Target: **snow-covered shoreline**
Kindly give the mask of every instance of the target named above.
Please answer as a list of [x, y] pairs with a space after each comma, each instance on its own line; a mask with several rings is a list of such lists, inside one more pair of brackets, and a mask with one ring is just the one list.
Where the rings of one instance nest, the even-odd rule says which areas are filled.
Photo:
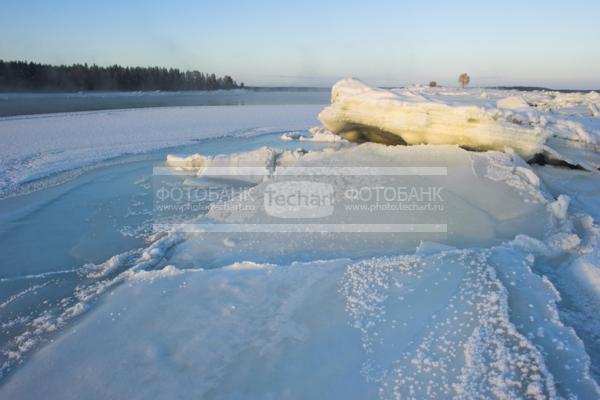
[[123, 155], [141, 153], [163, 148], [192, 143], [196, 140], [227, 135], [249, 135], [282, 130], [306, 130], [317, 123], [316, 114], [321, 107], [313, 105], [295, 105], [271, 106], [216, 106], [152, 108], [36, 115], [32, 116], [0, 118], [0, 198], [26, 183], [54, 174], [88, 166]]

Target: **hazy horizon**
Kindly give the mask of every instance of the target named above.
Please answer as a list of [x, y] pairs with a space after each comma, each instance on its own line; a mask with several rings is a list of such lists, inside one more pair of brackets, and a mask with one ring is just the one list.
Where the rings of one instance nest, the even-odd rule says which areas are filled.
[[596, 50], [600, 39], [600, 27], [595, 21], [600, 12], [600, 3], [572, 1], [567, 9], [561, 1], [532, 1], [525, 4], [512, 0], [499, 3], [474, 4], [466, 1], [450, 4], [430, 1], [417, 4], [380, 3], [377, 7], [356, 1], [323, 4], [310, 0], [301, 4], [270, 1], [240, 2], [234, 6], [221, 4], [199, 4], [188, 0], [167, 3], [134, 1], [124, 4], [111, 0], [100, 3], [82, 3], [70, 0], [51, 2], [35, 1], [27, 3], [9, 0], [4, 2], [0, 16], [0, 59], [31, 61], [52, 64], [88, 63], [102, 65], [157, 66], [196, 70], [231, 76], [249, 86], [299, 86], [328, 87], [338, 79], [353, 76], [377, 86], [400, 86], [426, 83], [435, 79], [440, 85], [455, 85], [458, 73], [469, 72], [473, 86], [540, 86], [559, 89], [597, 89], [600, 85], [600, 53]]

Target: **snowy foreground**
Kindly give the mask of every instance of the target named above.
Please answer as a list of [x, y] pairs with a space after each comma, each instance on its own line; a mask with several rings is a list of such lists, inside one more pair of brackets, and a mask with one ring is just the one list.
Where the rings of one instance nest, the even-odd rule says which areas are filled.
[[[84, 315], [36, 353], [0, 387], [0, 397], [13, 399], [196, 398], [385, 398], [568, 398], [599, 399], [600, 357], [600, 231], [597, 224], [600, 213], [597, 145], [600, 139], [598, 94], [523, 93], [502, 91], [413, 88], [394, 91], [376, 90], [352, 79], [334, 85], [332, 103], [319, 116], [325, 127], [351, 141], [401, 142], [412, 146], [375, 143], [353, 144], [320, 127], [306, 135], [286, 134], [282, 141], [330, 141], [338, 146], [311, 152], [267, 148], [224, 155], [181, 154], [169, 156], [164, 165], [187, 186], [205, 185], [217, 174], [221, 185], [243, 181], [243, 193], [211, 205], [207, 213], [164, 226], [130, 268], [123, 269], [124, 256], [84, 269], [90, 278], [111, 277], [81, 295], [71, 314]], [[263, 212], [274, 183], [295, 187], [291, 177], [301, 171], [305, 181], [312, 176], [335, 193], [348, 193], [348, 188], [389, 185], [389, 165], [402, 172], [401, 184], [407, 187], [443, 187], [444, 213], [410, 212], [397, 217], [375, 213], [333, 212], [296, 220], [280, 208]], [[281, 120], [300, 121], [307, 109], [287, 109]], [[529, 165], [526, 161], [536, 157], [562, 166]], [[327, 222], [313, 231], [309, 222]], [[83, 313], [93, 302], [100, 302], [91, 312]], [[13, 184], [20, 179], [3, 171]], [[276, 225], [281, 219], [296, 224]]]

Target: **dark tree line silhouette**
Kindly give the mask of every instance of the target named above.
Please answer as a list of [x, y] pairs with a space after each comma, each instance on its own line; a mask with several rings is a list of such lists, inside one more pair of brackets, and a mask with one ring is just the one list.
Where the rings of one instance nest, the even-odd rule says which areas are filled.
[[244, 83], [238, 84], [229, 76], [218, 77], [214, 74], [207, 74], [196, 71], [182, 71], [174, 68], [148, 67], [125, 67], [117, 65], [102, 67], [96, 65], [80, 64], [54, 66], [45, 64], [19, 61], [0, 61], [0, 91], [93, 91], [97, 90], [110, 91], [163, 90], [167, 91], [178, 90], [206, 90], [229, 89], [244, 87]]

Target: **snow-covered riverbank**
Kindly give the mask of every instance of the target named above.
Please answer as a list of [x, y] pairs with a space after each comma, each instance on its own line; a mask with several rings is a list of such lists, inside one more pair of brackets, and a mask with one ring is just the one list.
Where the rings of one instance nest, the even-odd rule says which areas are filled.
[[126, 154], [140, 153], [167, 147], [189, 144], [196, 140], [235, 134], [249, 135], [278, 130], [307, 129], [317, 123], [316, 116], [321, 106], [308, 105], [271, 106], [234, 106], [174, 107], [86, 112], [7, 117], [0, 119], [0, 198], [26, 184], [50, 175], [87, 166]]

